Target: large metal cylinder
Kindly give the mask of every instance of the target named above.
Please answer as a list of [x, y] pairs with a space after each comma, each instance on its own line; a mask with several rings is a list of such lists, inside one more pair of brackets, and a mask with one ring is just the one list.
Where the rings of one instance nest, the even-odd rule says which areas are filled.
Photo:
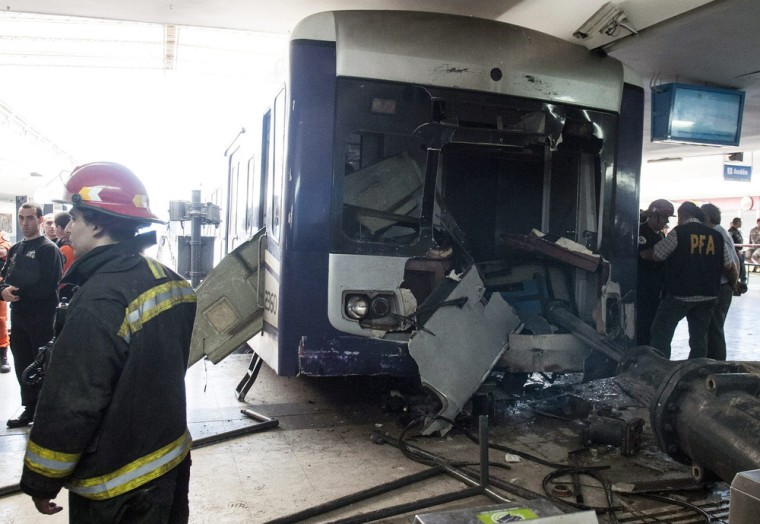
[[644, 345], [626, 350], [610, 342], [562, 306], [550, 308], [549, 317], [551, 321], [564, 328], [596, 350], [619, 363], [616, 381], [631, 396], [649, 407], [651, 426], [661, 449], [677, 461], [691, 465], [694, 478], [700, 482], [714, 475], [730, 483], [738, 472], [760, 469], [760, 447], [758, 443], [760, 432], [760, 362], [723, 362], [704, 358], [684, 361], [669, 361], [653, 348]]
[[692, 474], [697, 481], [705, 480], [713, 474], [730, 483], [738, 472], [760, 468], [760, 447], [757, 442], [760, 429], [760, 362], [725, 362], [708, 359], [698, 359], [683, 361], [671, 361], [664, 358], [651, 347], [642, 346], [633, 349], [620, 361], [620, 373], [615, 379], [627, 393], [649, 407], [651, 425], [660, 447], [676, 460], [692, 466]]

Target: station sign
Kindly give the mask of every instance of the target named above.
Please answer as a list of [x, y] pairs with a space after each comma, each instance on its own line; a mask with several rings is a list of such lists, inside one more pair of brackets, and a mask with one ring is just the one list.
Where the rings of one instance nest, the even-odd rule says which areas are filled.
[[724, 164], [724, 169], [723, 178], [727, 181], [742, 181], [751, 182], [752, 167], [753, 166]]

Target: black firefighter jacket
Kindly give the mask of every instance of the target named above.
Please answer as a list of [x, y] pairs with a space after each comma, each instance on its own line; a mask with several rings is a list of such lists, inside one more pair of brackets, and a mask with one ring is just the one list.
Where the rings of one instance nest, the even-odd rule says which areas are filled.
[[190, 449], [191, 439], [186, 427], [186, 403], [184, 379], [197, 300], [190, 285], [182, 278], [159, 263], [140, 254], [143, 247], [156, 239], [150, 232], [126, 242], [96, 248], [76, 261], [62, 281], [79, 286], [66, 313], [65, 323], [53, 346], [25, 456], [21, 487], [24, 492], [35, 497], [54, 498], [62, 487], [89, 499], [99, 500], [111, 498], [136, 488], [168, 472], [185, 458]]

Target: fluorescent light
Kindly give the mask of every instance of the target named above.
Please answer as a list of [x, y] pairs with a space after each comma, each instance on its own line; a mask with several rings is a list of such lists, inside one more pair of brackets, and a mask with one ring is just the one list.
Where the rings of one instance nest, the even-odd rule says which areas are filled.
[[664, 157], [660, 158], [647, 160], [647, 163], [653, 163], [668, 162], [681, 161], [684, 159], [681, 157]]

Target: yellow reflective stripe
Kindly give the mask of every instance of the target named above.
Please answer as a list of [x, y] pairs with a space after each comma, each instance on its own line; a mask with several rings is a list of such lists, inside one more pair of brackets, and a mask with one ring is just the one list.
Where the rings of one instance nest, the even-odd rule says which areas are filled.
[[80, 189], [79, 194], [83, 201], [101, 201], [100, 196], [99, 198], [99, 193], [103, 186], [99, 186], [89, 187], [85, 186]]
[[28, 442], [24, 461], [25, 465], [31, 470], [42, 475], [53, 478], [59, 478], [69, 475], [75, 468], [82, 454], [76, 454], [60, 452], [51, 450], [38, 445], [31, 441]]
[[109, 474], [97, 477], [69, 481], [66, 486], [69, 490], [88, 499], [101, 500], [114, 497], [136, 488], [166, 473], [178, 465], [187, 455], [193, 442], [187, 428], [182, 436], [169, 444], [150, 454], [136, 460]]
[[149, 257], [143, 256], [147, 263], [151, 271], [156, 279], [162, 279], [167, 277], [166, 273], [162, 264], [153, 259]]
[[119, 336], [129, 343], [132, 334], [140, 330], [146, 322], [179, 303], [196, 302], [196, 297], [191, 286], [186, 281], [170, 281], [155, 287], [143, 293], [130, 303], [126, 310], [126, 315], [118, 332]]

